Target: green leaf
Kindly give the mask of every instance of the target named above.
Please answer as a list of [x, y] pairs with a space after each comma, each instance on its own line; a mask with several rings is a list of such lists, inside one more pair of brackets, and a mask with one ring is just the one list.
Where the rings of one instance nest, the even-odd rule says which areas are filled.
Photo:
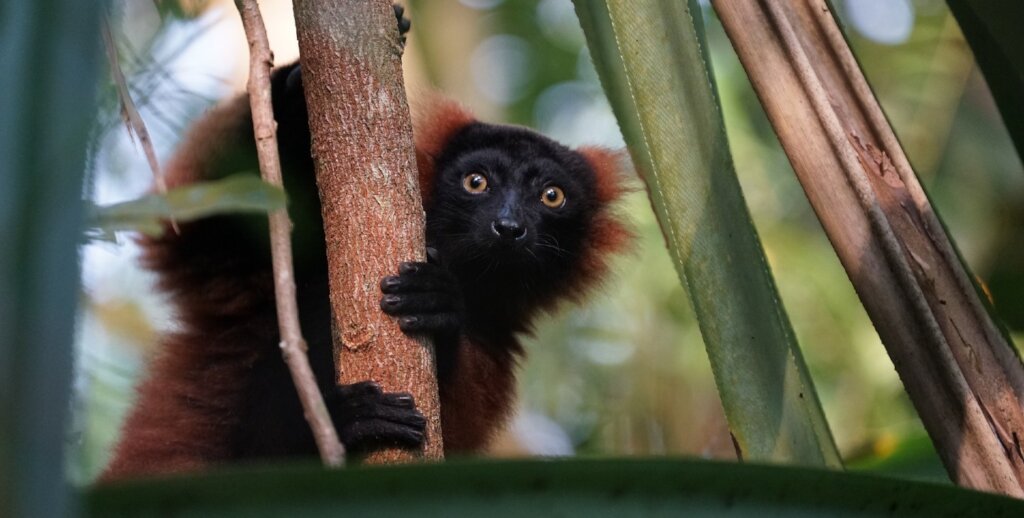
[[198, 183], [179, 188], [169, 190], [164, 194], [148, 194], [137, 199], [107, 206], [88, 206], [88, 226], [90, 233], [96, 236], [111, 236], [114, 231], [131, 230], [153, 235], [161, 233], [166, 221], [172, 219], [179, 222], [184, 222], [218, 214], [254, 212], [269, 212], [286, 207], [286, 197], [284, 191], [263, 181], [259, 177], [248, 174], [236, 174], [220, 180]]
[[105, 2], [73, 0], [43, 0], [23, 2], [4, 2], [0, 10], [0, 75], [5, 82], [0, 102], [0, 157], [4, 157], [0, 180], [0, 320], [0, 517], [46, 517], [71, 515], [71, 493], [63, 472], [71, 389], [74, 323], [80, 276], [78, 246], [82, 229], [82, 194], [88, 132], [95, 116], [96, 86], [100, 64], [98, 29]]
[[956, 18], [968, 42], [983, 73], [1019, 155], [1024, 159], [1024, 33], [1021, 29], [1024, 24], [1024, 2], [1016, 1], [976, 0], [947, 0], [950, 9]]
[[328, 516], [586, 516], [864, 516], [981, 517], [1024, 516], [1024, 502], [997, 495], [980, 493], [951, 486], [804, 468], [664, 459], [600, 460], [466, 462], [370, 467], [328, 471], [313, 467], [263, 468], [129, 483], [96, 488], [86, 493], [87, 515], [98, 517], [138, 516], [299, 517]]
[[694, 1], [655, 0], [640, 2], [621, 0], [575, 0], [575, 4], [594, 62], [640, 175], [644, 179], [673, 260], [695, 309], [731, 431], [744, 459], [840, 467], [841, 461], [773, 280], [735, 174], [708, 60], [701, 12]]

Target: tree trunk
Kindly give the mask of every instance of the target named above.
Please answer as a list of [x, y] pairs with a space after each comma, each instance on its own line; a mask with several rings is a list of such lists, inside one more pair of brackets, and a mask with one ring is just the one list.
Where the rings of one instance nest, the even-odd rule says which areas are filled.
[[[433, 351], [429, 345], [403, 336], [396, 323], [381, 312], [379, 282], [385, 276], [395, 274], [400, 261], [424, 260], [424, 215], [418, 186], [411, 123], [402, 79], [401, 48], [391, 3], [386, 0], [294, 0], [294, 5], [312, 142], [326, 238], [335, 353], [341, 384], [370, 379], [379, 382], [386, 391], [410, 391], [428, 421], [424, 457], [435, 460], [443, 457], [440, 417]], [[414, 458], [410, 454], [394, 449], [371, 456], [370, 462], [392, 462]]]

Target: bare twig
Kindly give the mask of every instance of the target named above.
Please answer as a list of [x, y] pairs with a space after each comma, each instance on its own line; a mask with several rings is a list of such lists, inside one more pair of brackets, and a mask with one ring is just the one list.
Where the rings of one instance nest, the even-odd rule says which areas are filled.
[[[345, 451], [338, 437], [308, 361], [306, 343], [301, 334], [295, 288], [290, 237], [291, 224], [286, 208], [269, 214], [272, 255], [277, 309], [283, 358], [287, 363], [324, 464], [328, 466], [339, 466], [344, 463]], [[260, 169], [265, 181], [279, 187], [283, 187], [271, 98], [270, 76], [273, 60], [265, 28], [256, 0], [236, 0], [235, 4], [240, 12], [250, 49], [250, 72], [248, 87]]]
[[102, 23], [102, 33], [113, 78], [118, 94], [122, 109], [122, 115], [130, 136], [137, 138], [145, 153], [150, 168], [153, 173], [158, 189], [164, 193], [167, 189], [152, 142], [145, 124], [130, 94], [126, 80], [121, 69], [117, 51], [108, 19], [104, 17]]
[[[137, 138], [143, 150], [152, 173], [159, 193], [167, 193], [167, 186], [150, 136], [144, 121], [139, 112], [131, 96], [126, 79], [121, 68], [117, 50], [108, 18], [104, 16], [102, 20], [101, 29], [111, 70], [113, 81], [116, 87], [121, 105], [121, 112], [129, 135], [133, 140]], [[172, 217], [171, 224], [174, 230], [178, 231], [177, 224]]]
[[713, 0], [714, 6], [789, 157], [793, 168], [876, 328], [952, 479], [963, 486], [1024, 497], [1024, 455], [1020, 443], [1024, 428], [1024, 369], [1005, 337], [992, 320], [869, 87], [825, 0], [733, 2]]

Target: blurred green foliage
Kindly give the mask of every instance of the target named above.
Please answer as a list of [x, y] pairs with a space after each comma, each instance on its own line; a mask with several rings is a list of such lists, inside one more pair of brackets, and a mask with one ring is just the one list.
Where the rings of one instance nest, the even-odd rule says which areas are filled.
[[0, 8], [0, 71], [6, 82], [0, 105], [0, 155], [4, 161], [0, 178], [0, 325], [0, 516], [73, 516], [72, 498], [62, 469], [66, 458], [62, 443], [66, 435], [72, 374], [72, 339], [80, 273], [78, 257], [82, 218], [82, 181], [92, 106], [99, 69], [98, 23], [103, 2], [79, 2], [75, 0], [42, 0], [34, 2], [5, 2]]
[[1024, 16], [1024, 4], [1017, 2], [946, 0], [972, 49], [1001, 113], [1004, 122], [1019, 154], [1024, 154], [1024, 97], [1020, 94], [1024, 87], [1024, 36], [1019, 29]]
[[[616, 275], [585, 306], [569, 308], [538, 324], [521, 377], [522, 409], [558, 425], [578, 455], [678, 454], [730, 458], [732, 447], [693, 313], [676, 277], [645, 194], [638, 191], [623, 204], [639, 235], [634, 252], [616, 261]], [[838, 445], [849, 463], [882, 469], [885, 460], [907, 455], [922, 467], [919, 476], [946, 478], [927, 449], [916, 446], [925, 434], [906, 397], [892, 365], [811, 210], [729, 44], [711, 10], [704, 9], [709, 45], [736, 169], [782, 297], [802, 347]], [[833, 2], [846, 21], [850, 42], [906, 150], [971, 268], [990, 289], [997, 310], [1020, 339], [1024, 334], [1024, 176], [1018, 156], [956, 24], [941, 0], [894, 1], [911, 7], [905, 40], [869, 39], [851, 15], [854, 2]], [[463, 100], [502, 120], [536, 126], [567, 142], [621, 143], [585, 48], [568, 0], [421, 0], [410, 2], [414, 35], [405, 60], [417, 60], [429, 80], [467, 92]], [[137, 319], [128, 311], [103, 319], [104, 332], [80, 333], [85, 366], [75, 429], [76, 479], [86, 481], [101, 463], [117, 418], [130, 401], [127, 389], [152, 341], [152, 332], [118, 332], [119, 328], [138, 329]], [[87, 291], [91, 307], [134, 299], [119, 291], [116, 297]], [[501, 454], [537, 449], [528, 431], [516, 434], [520, 446], [501, 447]], [[197, 91], [185, 113], [197, 114], [206, 94]], [[473, 48], [444, 47], [455, 32]], [[465, 70], [486, 65], [488, 69], [474, 77]], [[91, 309], [82, 321], [99, 322]], [[472, 25], [451, 24], [453, 20], [473, 20]]]

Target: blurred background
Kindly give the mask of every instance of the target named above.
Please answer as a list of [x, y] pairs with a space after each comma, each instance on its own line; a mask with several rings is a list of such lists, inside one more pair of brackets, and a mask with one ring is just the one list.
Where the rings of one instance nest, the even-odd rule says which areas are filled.
[[[633, 254], [618, 260], [614, 278], [583, 307], [568, 307], [544, 320], [527, 344], [529, 358], [521, 369], [519, 414], [495, 448], [492, 455], [681, 455], [728, 459], [734, 456], [700, 333], [644, 194], [639, 191], [624, 206], [640, 235]], [[970, 267], [986, 287], [1018, 346], [1024, 334], [1024, 171], [961, 33], [942, 0], [833, 0], [853, 47], [912, 162]], [[702, 2], [712, 58], [737, 171], [781, 293], [841, 452], [849, 465], [938, 480], [946, 479], [891, 363], [810, 208], [730, 46], [710, 8]], [[436, 87], [470, 106], [482, 120], [529, 125], [565, 143], [622, 146], [622, 139], [595, 74], [570, 0], [406, 0], [413, 26], [404, 59], [409, 94]], [[137, 250], [129, 233], [112, 242], [92, 243], [83, 248], [83, 299], [77, 327], [76, 391], [68, 467], [72, 480], [85, 484], [101, 469], [161, 330], [174, 326], [173, 314], [151, 287], [153, 278], [135, 265]], [[217, 101], [244, 90], [248, 51], [234, 4], [225, 0], [114, 1], [111, 22], [129, 85], [163, 164], [192, 120]], [[90, 152], [91, 198], [102, 204], [135, 198], [149, 188], [152, 178], [141, 150], [126, 136], [113, 84], [103, 85]], [[278, 65], [298, 58], [289, 0], [261, 0]]]

